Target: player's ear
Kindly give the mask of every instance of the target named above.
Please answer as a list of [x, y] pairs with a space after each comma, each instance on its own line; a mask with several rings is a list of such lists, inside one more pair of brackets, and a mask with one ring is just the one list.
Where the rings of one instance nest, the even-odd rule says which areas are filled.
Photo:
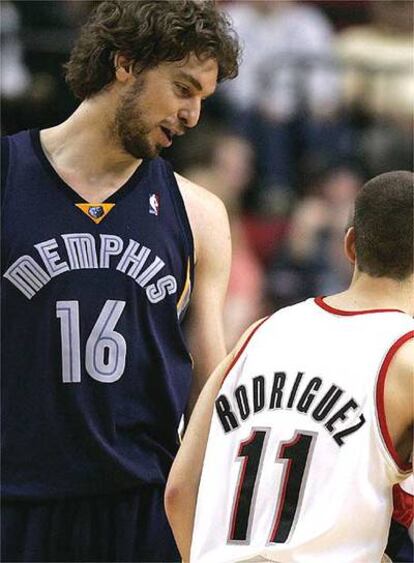
[[133, 62], [124, 55], [118, 52], [114, 57], [114, 65], [116, 78], [121, 82], [126, 82], [133, 74]]
[[350, 226], [347, 230], [344, 239], [344, 251], [345, 255], [351, 264], [354, 265], [356, 261], [355, 242], [355, 230], [353, 226]]

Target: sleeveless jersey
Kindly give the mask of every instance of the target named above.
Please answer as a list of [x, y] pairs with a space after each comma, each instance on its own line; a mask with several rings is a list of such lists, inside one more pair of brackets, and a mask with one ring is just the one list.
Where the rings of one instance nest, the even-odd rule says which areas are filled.
[[406, 476], [410, 468], [400, 462], [389, 437], [384, 416], [383, 390], [388, 365], [399, 346], [414, 335], [414, 321], [407, 314], [394, 310], [345, 312], [327, 306], [320, 297], [278, 311], [257, 328], [229, 370], [216, 399], [198, 495], [190, 561], [223, 563], [249, 560], [300, 563], [379, 563], [385, 549], [392, 508], [392, 486]]
[[142, 484], [164, 484], [178, 446], [176, 429], [186, 405], [191, 381], [192, 363], [185, 344], [180, 323], [190, 296], [193, 274], [193, 240], [183, 201], [172, 168], [162, 159], [144, 160], [127, 182], [103, 204], [89, 205], [58, 176], [42, 151], [38, 131], [26, 131], [4, 139], [8, 163], [3, 191], [2, 308], [3, 365], [2, 370], [2, 493], [8, 498], [38, 498], [105, 493]]

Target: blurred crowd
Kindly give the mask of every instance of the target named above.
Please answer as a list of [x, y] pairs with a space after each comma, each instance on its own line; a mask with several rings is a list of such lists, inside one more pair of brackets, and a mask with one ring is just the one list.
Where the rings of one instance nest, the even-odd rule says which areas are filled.
[[[229, 14], [244, 45], [243, 63], [238, 78], [219, 87], [216, 95], [205, 103], [202, 123], [185, 137], [179, 139], [165, 154], [179, 172], [220, 196], [228, 207], [233, 237], [233, 264], [225, 314], [226, 333], [230, 346], [251, 321], [280, 307], [314, 295], [342, 291], [350, 281], [351, 268], [342, 255], [342, 237], [351, 217], [352, 202], [357, 191], [367, 178], [388, 170], [413, 168], [413, 109], [414, 91], [413, 6], [412, 0], [342, 1], [221, 0], [221, 5]], [[51, 126], [64, 119], [77, 106], [64, 82], [62, 69], [78, 29], [96, 3], [92, 1], [1, 1], [1, 72], [2, 134], [22, 129]]]

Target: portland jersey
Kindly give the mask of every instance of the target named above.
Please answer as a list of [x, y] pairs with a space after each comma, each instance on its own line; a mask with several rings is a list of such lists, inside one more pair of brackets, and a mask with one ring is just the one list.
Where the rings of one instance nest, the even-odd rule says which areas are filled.
[[144, 160], [127, 182], [104, 203], [88, 203], [73, 191], [56, 173], [43, 153], [37, 131], [26, 131], [5, 139], [8, 164], [3, 188], [2, 313], [3, 358], [2, 377], [2, 493], [9, 498], [34, 498], [109, 492], [143, 484], [164, 484], [177, 447], [176, 430], [187, 402], [192, 370], [180, 323], [190, 297], [193, 275], [193, 240], [183, 201], [172, 170], [163, 159]]
[[198, 496], [190, 560], [199, 563], [222, 563], [248, 560], [299, 563], [380, 563], [385, 548], [392, 509], [392, 486], [406, 476], [410, 468], [399, 461], [388, 434], [385, 421], [383, 390], [388, 366], [397, 349], [409, 338], [414, 338], [414, 321], [405, 313], [391, 310], [381, 311], [344, 312], [331, 308], [318, 297], [281, 310], [259, 326], [236, 359], [224, 380], [215, 402]]

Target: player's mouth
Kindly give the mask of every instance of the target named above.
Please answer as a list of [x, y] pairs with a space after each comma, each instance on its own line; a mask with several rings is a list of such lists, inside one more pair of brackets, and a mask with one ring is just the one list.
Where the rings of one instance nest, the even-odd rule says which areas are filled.
[[163, 134], [164, 140], [163, 146], [168, 147], [172, 145], [172, 141], [174, 133], [170, 130], [162, 126], [160, 128]]

